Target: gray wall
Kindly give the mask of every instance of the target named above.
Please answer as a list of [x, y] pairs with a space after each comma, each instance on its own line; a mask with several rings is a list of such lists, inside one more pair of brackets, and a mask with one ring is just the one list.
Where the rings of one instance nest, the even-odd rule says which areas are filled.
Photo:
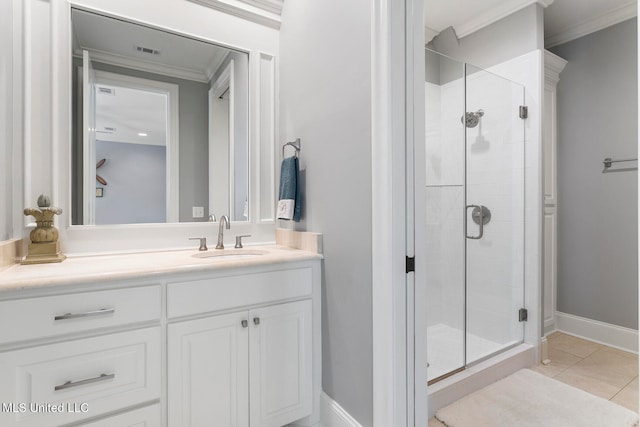
[[372, 337], [371, 178], [371, 121], [370, 28], [371, 2], [364, 0], [298, 0], [285, 2], [282, 17], [280, 52], [280, 143], [300, 137], [302, 146], [300, 154], [303, 185], [303, 219], [295, 228], [323, 233], [324, 253], [322, 300], [323, 390], [365, 427], [373, 425]]
[[13, 237], [12, 222], [12, 212], [13, 208], [12, 199], [12, 153], [13, 135], [12, 131], [13, 121], [13, 69], [13, 61], [12, 57], [13, 43], [12, 8], [12, 2], [7, 1], [0, 4], [0, 242]]
[[97, 173], [107, 181], [107, 186], [97, 184], [97, 188], [103, 188], [103, 197], [97, 197], [95, 207], [95, 225], [113, 224], [162, 223], [166, 221], [166, 146], [161, 146], [100, 141], [96, 141], [96, 159], [108, 159]]
[[525, 8], [494, 23], [462, 38], [458, 39], [452, 28], [445, 29], [427, 45], [431, 49], [482, 68], [487, 68], [530, 52], [534, 50], [543, 48], [543, 8], [536, 3]]
[[634, 169], [629, 171], [603, 173], [602, 158], [636, 158], [637, 152], [637, 22], [635, 18], [549, 50], [568, 61], [557, 88], [558, 118], [558, 311], [634, 329], [638, 329], [637, 172], [636, 163], [616, 165], [611, 170], [633, 165]]
[[[179, 217], [181, 222], [200, 221], [206, 221], [207, 215], [202, 219], [192, 219], [192, 206], [203, 206], [208, 213], [208, 100], [208, 84], [125, 68], [93, 61], [93, 69], [175, 84], [179, 86], [179, 136], [180, 140], [179, 159]], [[80, 63], [74, 58], [74, 73]], [[75, 214], [82, 215], [80, 210]], [[74, 224], [79, 223], [74, 219]]]

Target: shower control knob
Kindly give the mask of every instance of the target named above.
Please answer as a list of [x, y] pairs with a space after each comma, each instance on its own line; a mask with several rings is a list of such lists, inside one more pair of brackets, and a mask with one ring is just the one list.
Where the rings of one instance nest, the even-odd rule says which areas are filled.
[[480, 223], [480, 218], [482, 218], [482, 221], [483, 225], [484, 225], [490, 222], [491, 218], [491, 212], [487, 207], [483, 206], [479, 207], [475, 207], [472, 211], [472, 218], [474, 222], [475, 223], [479, 225]]

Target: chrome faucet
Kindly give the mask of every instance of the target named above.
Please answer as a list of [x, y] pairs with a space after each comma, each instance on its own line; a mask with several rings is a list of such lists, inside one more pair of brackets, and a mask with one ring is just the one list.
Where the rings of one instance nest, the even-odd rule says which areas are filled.
[[228, 216], [226, 215], [222, 215], [219, 222], [219, 229], [217, 245], [216, 245], [215, 249], [224, 249], [223, 239], [224, 227], [223, 223], [226, 224], [226, 228], [230, 230], [230, 225]]

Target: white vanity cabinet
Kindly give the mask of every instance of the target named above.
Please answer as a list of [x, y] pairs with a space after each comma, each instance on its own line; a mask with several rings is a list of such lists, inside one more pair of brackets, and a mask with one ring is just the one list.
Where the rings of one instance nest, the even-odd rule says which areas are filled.
[[217, 425], [235, 427], [279, 427], [308, 416], [313, 412], [314, 387], [313, 366], [313, 270], [309, 267], [172, 284], [168, 288], [168, 313], [195, 313], [212, 308], [223, 310], [237, 306], [244, 308], [237, 311], [173, 323], [168, 326], [168, 408], [169, 427], [187, 427], [210, 426], [214, 419]]
[[[320, 255], [273, 248], [254, 262], [224, 263], [193, 258], [190, 253], [127, 255], [130, 264], [136, 255], [147, 270], [112, 272], [105, 281], [104, 263], [81, 260], [47, 268], [58, 275], [41, 284], [38, 266], [17, 266], [0, 277], [0, 384], [0, 427], [100, 426], [191, 427], [204, 426], [245, 427], [318, 426], [321, 382], [320, 285]], [[31, 403], [60, 407], [64, 410], [31, 410]], [[72, 275], [81, 267], [91, 275]]]
[[212, 420], [229, 427], [278, 427], [311, 414], [312, 404], [312, 304], [311, 299], [177, 323], [169, 326], [168, 336], [169, 394], [169, 427], [186, 427], [209, 426]]

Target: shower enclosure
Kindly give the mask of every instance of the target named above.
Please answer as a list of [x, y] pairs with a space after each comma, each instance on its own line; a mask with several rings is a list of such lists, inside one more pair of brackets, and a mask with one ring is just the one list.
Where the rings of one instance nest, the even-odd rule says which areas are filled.
[[427, 374], [430, 384], [524, 341], [524, 292], [524, 116], [524, 87], [511, 81], [476, 67], [427, 50], [425, 87], [426, 107], [426, 136], [425, 140], [426, 196], [427, 296]]

